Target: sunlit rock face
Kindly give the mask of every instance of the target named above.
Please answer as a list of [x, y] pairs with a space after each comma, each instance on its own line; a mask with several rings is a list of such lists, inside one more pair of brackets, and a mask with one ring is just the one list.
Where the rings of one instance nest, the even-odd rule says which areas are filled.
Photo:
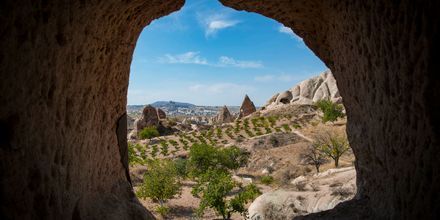
[[[124, 134], [120, 126], [124, 124], [129, 71], [133, 50], [141, 30], [153, 20], [178, 9], [184, 4], [183, 0], [85, 1], [17, 1], [5, 0], [0, 3], [1, 14], [0, 19], [0, 104], [0, 206], [2, 218], [21, 219], [145, 219], [151, 217], [133, 196], [125, 166]], [[357, 184], [358, 193], [356, 199], [339, 205], [333, 210], [306, 218], [349, 218], [354, 215], [379, 219], [440, 219], [439, 181], [440, 177], [439, 152], [439, 117], [440, 83], [438, 77], [438, 62], [433, 59], [439, 36], [438, 1], [358, 1], [336, 0], [261, 1], [221, 0], [226, 5], [241, 10], [253, 11], [274, 19], [293, 29], [313, 51], [332, 70], [347, 111], [349, 140], [356, 156]]]

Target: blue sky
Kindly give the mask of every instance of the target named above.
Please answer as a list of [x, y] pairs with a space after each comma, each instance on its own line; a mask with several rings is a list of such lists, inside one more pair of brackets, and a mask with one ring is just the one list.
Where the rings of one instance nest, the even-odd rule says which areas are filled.
[[167, 16], [155, 20], [143, 30], [137, 42], [131, 66], [128, 94], [128, 104], [146, 104], [161, 100], [166, 101], [170, 100], [193, 103], [199, 105], [240, 105], [245, 94], [249, 95], [256, 105], [261, 106], [274, 94], [292, 87], [297, 83], [312, 76], [317, 75], [328, 68], [304, 44], [301, 38], [295, 35], [292, 30], [273, 20], [258, 14], [238, 11], [225, 7], [215, 0], [187, 0], [182, 9]]

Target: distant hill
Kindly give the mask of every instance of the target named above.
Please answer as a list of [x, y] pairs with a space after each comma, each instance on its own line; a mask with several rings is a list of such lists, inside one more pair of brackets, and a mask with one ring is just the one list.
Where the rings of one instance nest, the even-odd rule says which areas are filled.
[[192, 108], [196, 106], [196, 105], [189, 103], [178, 102], [172, 101], [156, 101], [156, 102], [149, 104], [156, 108], [163, 108], [172, 109], [176, 109], [180, 107], [181, 108]]

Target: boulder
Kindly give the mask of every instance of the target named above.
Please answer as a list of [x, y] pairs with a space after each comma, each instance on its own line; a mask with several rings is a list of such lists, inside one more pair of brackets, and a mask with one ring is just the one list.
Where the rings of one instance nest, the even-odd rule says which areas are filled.
[[238, 119], [239, 118], [242, 118], [247, 116], [255, 112], [256, 110], [254, 103], [252, 102], [248, 96], [249, 95], [245, 95], [245, 97], [240, 108], [239, 115]]
[[138, 132], [139, 131], [146, 127], [151, 126], [158, 126], [159, 124], [159, 119], [158, 114], [156, 109], [150, 105], [147, 105], [143, 110], [141, 117], [135, 121], [135, 128]]

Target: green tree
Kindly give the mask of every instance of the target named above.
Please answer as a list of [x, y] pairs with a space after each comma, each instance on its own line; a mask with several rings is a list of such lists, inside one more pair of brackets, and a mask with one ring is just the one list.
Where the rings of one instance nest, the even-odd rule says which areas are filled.
[[319, 151], [323, 153], [325, 155], [333, 159], [335, 167], [339, 167], [339, 161], [340, 157], [350, 149], [348, 141], [345, 135], [339, 135], [333, 132], [327, 131], [328, 132], [323, 132], [315, 137], [315, 144], [319, 147]]
[[[223, 219], [229, 219], [234, 212], [238, 212], [244, 216], [248, 215], [245, 206], [247, 203], [255, 199], [261, 193], [255, 185], [251, 184], [245, 187], [241, 187], [237, 183], [233, 181], [229, 173], [217, 170], [211, 170], [203, 174], [202, 179], [209, 179], [209, 181], [201, 181], [204, 183], [199, 185], [192, 191], [196, 196], [200, 196], [201, 200], [197, 213], [200, 217], [208, 207], [215, 210], [217, 214], [221, 215]], [[232, 190], [238, 186], [240, 191], [230, 199], [226, 199], [227, 196], [231, 194]]]
[[189, 155], [189, 159], [188, 164], [191, 177], [197, 177], [205, 172], [209, 170], [219, 170], [225, 172], [232, 170], [238, 169], [242, 165], [246, 164], [249, 158], [249, 153], [235, 146], [225, 148], [221, 148], [215, 147], [211, 145], [205, 144], [194, 144], [190, 149]]
[[138, 135], [140, 139], [150, 139], [154, 137], [156, 137], [160, 135], [156, 127], [154, 126], [148, 126], [150, 127], [146, 127], [141, 130]]
[[339, 104], [333, 102], [327, 99], [323, 99], [318, 101], [314, 104], [324, 113], [322, 120], [324, 123], [328, 121], [332, 121], [331, 122], [335, 121], [339, 118], [345, 117], [344, 116], [343, 110], [343, 106]]
[[165, 206], [164, 203], [173, 197], [180, 192], [181, 186], [179, 182], [177, 173], [176, 168], [173, 162], [169, 160], [153, 160], [148, 163], [148, 171], [144, 175], [143, 182], [136, 193], [138, 197], [143, 199], [150, 198], [159, 203], [161, 211], [162, 209], [163, 211]]

